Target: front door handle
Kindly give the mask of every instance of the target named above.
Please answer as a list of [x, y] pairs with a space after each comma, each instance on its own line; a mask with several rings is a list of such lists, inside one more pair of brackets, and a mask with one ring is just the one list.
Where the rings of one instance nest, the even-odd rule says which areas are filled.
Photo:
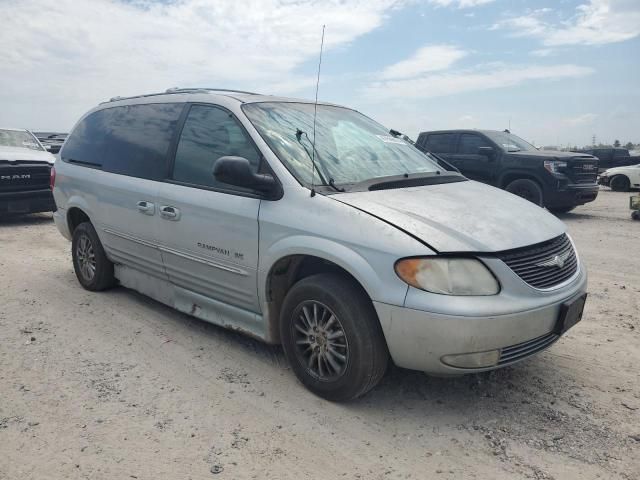
[[161, 217], [167, 220], [176, 221], [180, 220], [180, 211], [178, 208], [171, 206], [161, 206], [160, 209], [160, 213]]
[[142, 213], [149, 215], [154, 215], [155, 211], [155, 204], [150, 202], [144, 201], [141, 201], [137, 202], [137, 209]]

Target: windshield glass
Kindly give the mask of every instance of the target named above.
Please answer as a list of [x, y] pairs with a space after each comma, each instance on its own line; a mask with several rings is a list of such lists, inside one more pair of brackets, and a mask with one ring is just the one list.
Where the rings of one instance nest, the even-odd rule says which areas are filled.
[[484, 133], [496, 143], [509, 152], [526, 151], [538, 151], [536, 147], [517, 136], [511, 133], [494, 131], [485, 131]]
[[0, 129], [0, 146], [14, 147], [27, 148], [41, 151], [43, 149], [33, 135], [26, 131], [12, 130], [6, 130]]
[[[375, 178], [414, 173], [434, 172], [438, 170], [438, 165], [426, 155], [404, 140], [390, 135], [388, 130], [360, 113], [346, 108], [322, 105], [317, 105], [315, 154], [316, 170], [315, 183], [351, 184]], [[314, 104], [269, 102], [243, 105], [243, 110], [247, 116], [273, 151], [301, 182], [310, 184], [312, 176], [312, 149]]]

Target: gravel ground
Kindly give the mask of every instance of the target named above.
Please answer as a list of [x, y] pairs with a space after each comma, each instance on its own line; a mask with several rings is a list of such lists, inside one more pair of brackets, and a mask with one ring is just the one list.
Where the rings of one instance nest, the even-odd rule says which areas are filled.
[[0, 220], [0, 478], [5, 479], [207, 479], [211, 478], [480, 479], [593, 479], [640, 479], [640, 257], [640, 223], [629, 220], [628, 195], [602, 190], [597, 201], [563, 216], [590, 272], [590, 294], [583, 321], [546, 352], [519, 365], [491, 373], [443, 379], [393, 367], [380, 386], [362, 400], [347, 404], [332, 404], [312, 396], [296, 381], [280, 350], [180, 314], [122, 287], [98, 294], [83, 291], [72, 272], [69, 243], [59, 235], [48, 214]]

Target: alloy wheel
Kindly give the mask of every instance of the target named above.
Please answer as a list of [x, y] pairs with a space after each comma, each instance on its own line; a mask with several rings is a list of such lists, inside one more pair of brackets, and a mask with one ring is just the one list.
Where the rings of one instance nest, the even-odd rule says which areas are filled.
[[309, 300], [301, 303], [293, 313], [292, 331], [295, 342], [296, 356], [298, 360], [306, 369], [310, 375], [322, 381], [333, 381], [342, 376], [346, 370], [349, 359], [349, 347], [343, 327], [338, 318], [326, 305], [314, 300]]
[[88, 235], [84, 234], [78, 240], [76, 251], [76, 257], [80, 271], [85, 280], [89, 282], [93, 280], [96, 270], [96, 260], [92, 242]]

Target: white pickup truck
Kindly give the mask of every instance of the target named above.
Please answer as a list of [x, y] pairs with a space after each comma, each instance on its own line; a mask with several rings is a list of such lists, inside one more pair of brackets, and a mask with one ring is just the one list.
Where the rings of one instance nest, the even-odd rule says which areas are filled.
[[21, 129], [0, 128], [0, 215], [7, 214], [19, 214], [40, 212], [55, 211], [55, 204], [50, 186], [50, 173], [55, 157], [47, 151], [32, 133], [27, 130]]

